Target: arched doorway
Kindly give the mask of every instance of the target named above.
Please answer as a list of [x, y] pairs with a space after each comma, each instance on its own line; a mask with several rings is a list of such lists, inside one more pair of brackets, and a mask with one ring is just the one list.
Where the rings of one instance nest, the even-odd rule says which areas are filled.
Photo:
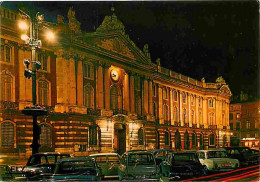
[[126, 126], [124, 124], [120, 123], [116, 123], [114, 126], [114, 148], [117, 153], [121, 155], [122, 154], [126, 151]]
[[203, 135], [201, 132], [200, 137], [200, 149], [204, 149]]
[[187, 129], [184, 135], [184, 149], [189, 150], [190, 148], [189, 134], [187, 131]]
[[175, 149], [177, 150], [181, 150], [181, 136], [178, 130], [175, 132]]
[[194, 148], [194, 150], [197, 146], [197, 137], [195, 132], [193, 133], [192, 134], [192, 148]]
[[209, 135], [209, 148], [216, 148], [216, 135], [213, 133]]

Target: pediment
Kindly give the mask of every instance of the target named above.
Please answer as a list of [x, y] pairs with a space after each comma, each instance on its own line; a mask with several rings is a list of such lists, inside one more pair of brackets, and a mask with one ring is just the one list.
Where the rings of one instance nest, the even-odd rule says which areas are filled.
[[224, 95], [226, 95], [230, 97], [232, 94], [228, 86], [227, 85], [223, 85], [220, 89], [219, 92]]

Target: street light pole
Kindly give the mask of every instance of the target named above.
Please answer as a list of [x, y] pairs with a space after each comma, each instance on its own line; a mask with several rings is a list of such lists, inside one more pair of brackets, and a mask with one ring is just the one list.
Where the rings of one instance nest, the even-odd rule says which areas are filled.
[[32, 77], [32, 97], [33, 107], [27, 107], [22, 111], [25, 115], [29, 115], [33, 117], [33, 140], [31, 146], [32, 150], [32, 154], [38, 153], [39, 151], [40, 143], [39, 145], [40, 132], [40, 128], [37, 123], [37, 117], [39, 116], [46, 115], [48, 111], [44, 109], [39, 106], [37, 106], [36, 101], [37, 100], [36, 95], [36, 72], [37, 68], [39, 68], [40, 64], [36, 60], [36, 48], [40, 46], [42, 41], [38, 40], [38, 13], [33, 17], [32, 18], [27, 14], [25, 12], [21, 11], [30, 21], [30, 36], [28, 41], [27, 42], [31, 48], [32, 70], [28, 73], [30, 61], [28, 60], [27, 59], [25, 63], [27, 67], [27, 70], [25, 70], [25, 74], [27, 78], [28, 78]]

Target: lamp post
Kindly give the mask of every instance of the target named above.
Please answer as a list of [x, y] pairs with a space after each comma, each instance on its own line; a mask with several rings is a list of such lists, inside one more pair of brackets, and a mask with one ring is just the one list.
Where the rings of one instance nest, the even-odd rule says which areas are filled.
[[31, 16], [24, 12], [25, 11], [20, 10], [22, 16], [29, 20], [30, 24], [29, 26], [23, 22], [20, 23], [19, 26], [22, 30], [26, 30], [29, 28], [29, 37], [25, 34], [21, 37], [25, 42], [27, 44], [31, 47], [31, 62], [32, 66], [30, 71], [29, 67], [30, 63], [30, 59], [26, 59], [24, 60], [25, 70], [24, 74], [26, 78], [30, 79], [31, 76], [32, 78], [32, 98], [33, 106], [31, 107], [25, 107], [22, 111], [23, 114], [28, 115], [33, 117], [33, 140], [31, 146], [32, 150], [32, 154], [38, 153], [39, 151], [40, 143], [39, 145], [40, 132], [40, 128], [38, 124], [37, 123], [37, 118], [38, 116], [42, 116], [47, 114], [47, 110], [37, 105], [36, 102], [37, 98], [36, 97], [36, 70], [40, 68], [41, 65], [39, 61], [36, 61], [36, 48], [40, 48], [41, 46], [41, 40], [38, 40], [38, 25], [42, 23], [43, 21], [43, 15], [40, 15], [39, 12], [34, 15], [31, 15]]

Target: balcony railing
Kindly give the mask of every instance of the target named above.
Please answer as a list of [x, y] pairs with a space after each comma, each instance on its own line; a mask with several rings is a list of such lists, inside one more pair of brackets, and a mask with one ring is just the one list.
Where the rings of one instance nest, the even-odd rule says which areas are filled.
[[200, 125], [200, 129], [204, 129], [204, 125]]
[[10, 111], [11, 110], [19, 110], [19, 103], [18, 102], [4, 101], [0, 101], [0, 110]]
[[184, 127], [189, 127], [189, 123], [184, 123]]
[[101, 114], [101, 110], [99, 109], [87, 108], [87, 114], [89, 115], [96, 116], [100, 116]]
[[192, 124], [192, 128], [197, 128], [197, 124]]
[[166, 120], [164, 120], [164, 124], [167, 125], [171, 125], [171, 122]]
[[176, 127], [181, 126], [181, 123], [177, 121], [175, 121], [174, 124], [174, 126], [178, 126]]
[[223, 126], [223, 129], [226, 130], [227, 128], [227, 126]]
[[144, 115], [137, 115], [137, 119], [140, 120], [146, 120], [146, 116]]
[[208, 128], [211, 129], [217, 129], [217, 125], [209, 125]]

